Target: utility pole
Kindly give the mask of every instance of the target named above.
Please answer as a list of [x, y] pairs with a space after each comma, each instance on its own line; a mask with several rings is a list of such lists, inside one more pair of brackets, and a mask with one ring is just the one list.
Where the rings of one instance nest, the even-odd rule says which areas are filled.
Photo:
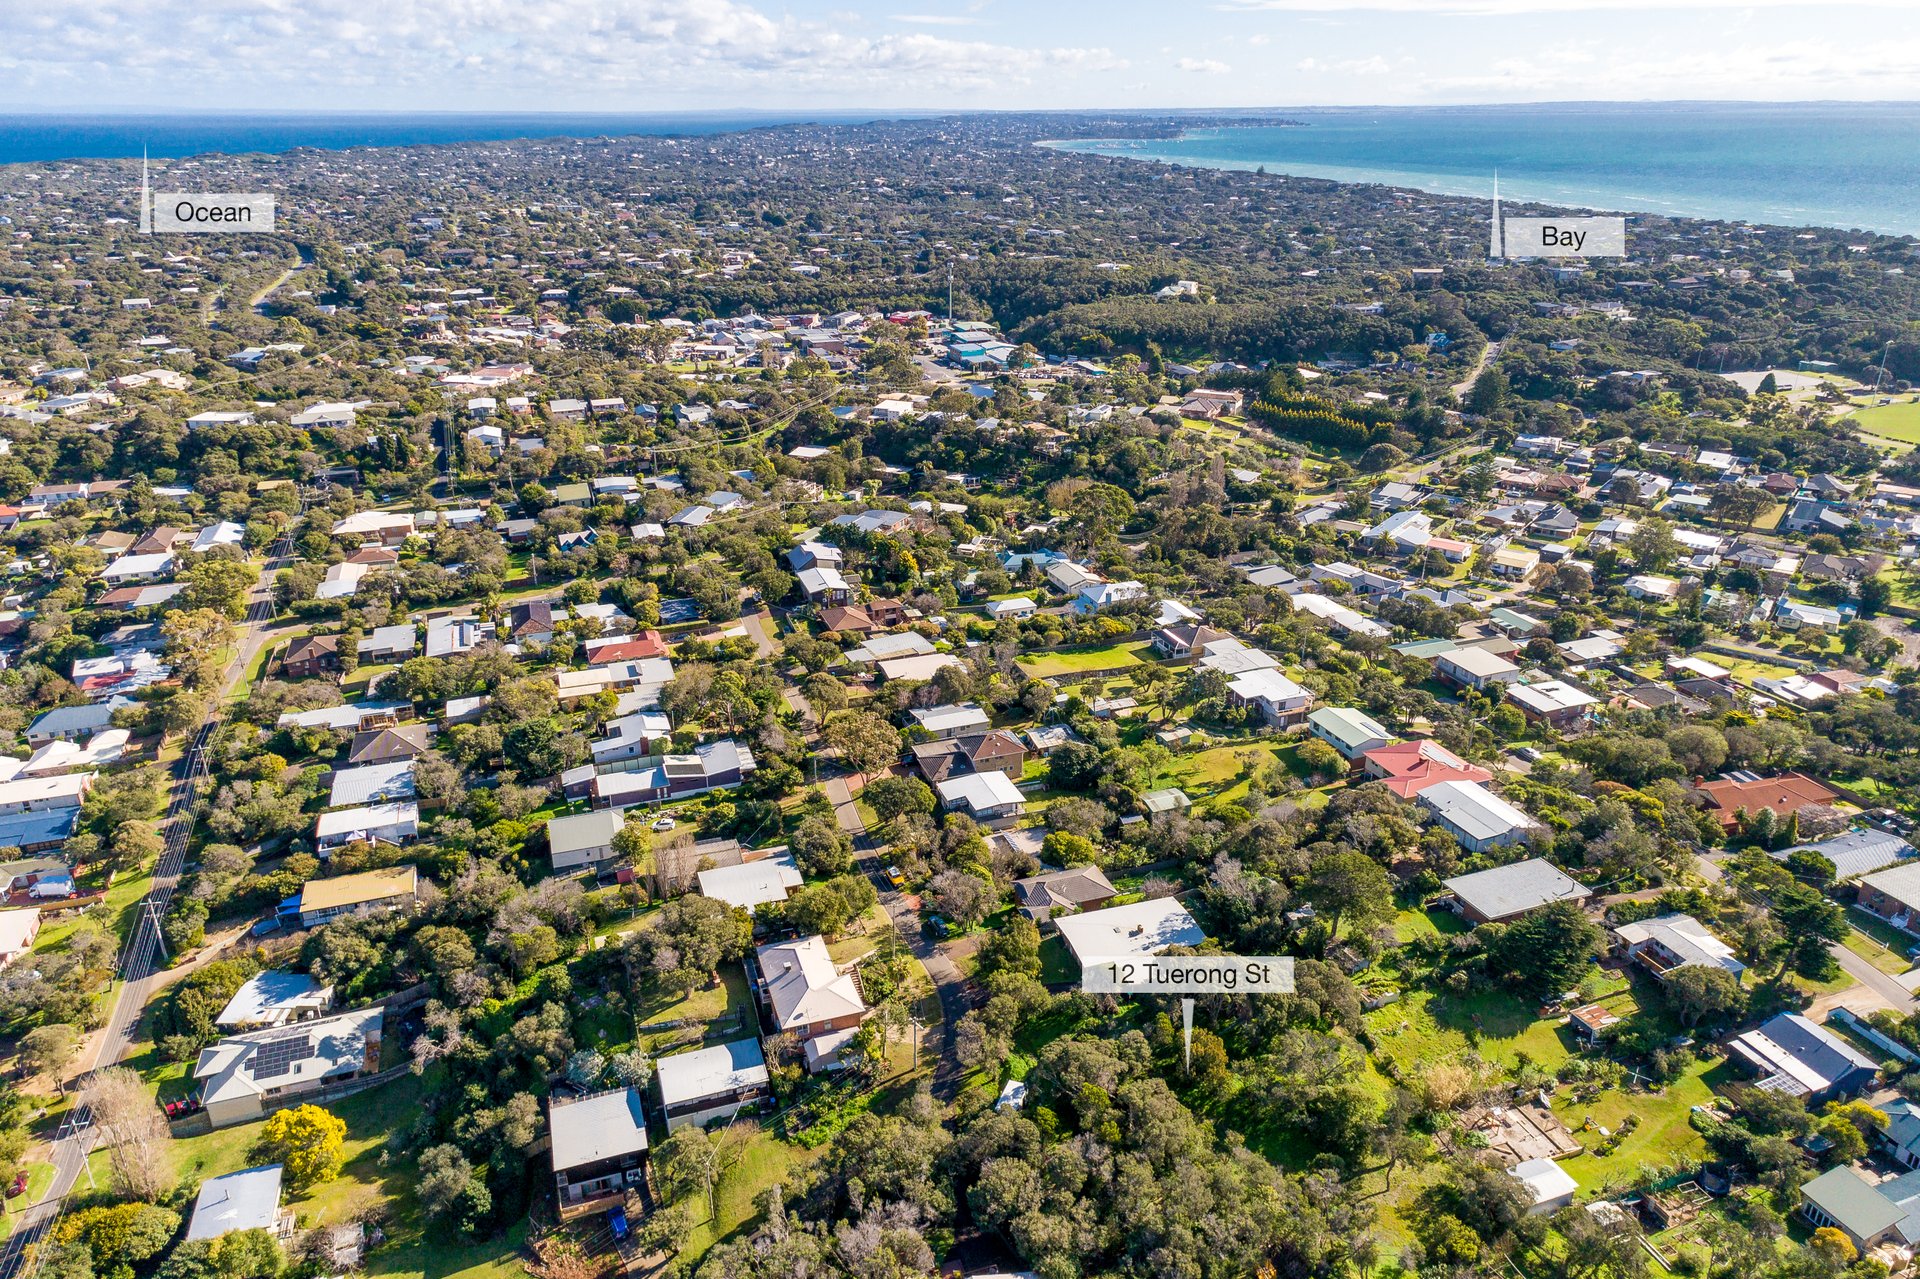
[[947, 295], [947, 320], [950, 327], [954, 321], [953, 290], [954, 271], [951, 261], [948, 268]]

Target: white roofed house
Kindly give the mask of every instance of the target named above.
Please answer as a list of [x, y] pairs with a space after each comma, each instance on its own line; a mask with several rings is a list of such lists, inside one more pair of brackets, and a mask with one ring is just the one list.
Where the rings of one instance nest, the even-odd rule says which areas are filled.
[[1443, 882], [1465, 918], [1474, 923], [1505, 921], [1558, 901], [1585, 901], [1593, 892], [1542, 859], [1531, 859], [1447, 879]]
[[316, 819], [315, 842], [317, 850], [329, 850], [353, 843], [384, 843], [402, 845], [418, 837], [420, 810], [416, 803], [409, 801], [376, 803], [321, 813]]
[[309, 975], [289, 971], [266, 970], [249, 979], [230, 999], [215, 1019], [215, 1024], [223, 1030], [242, 1031], [274, 1027], [311, 1018], [326, 1012], [331, 1005], [334, 992], [332, 986], [323, 986]]
[[851, 598], [852, 589], [836, 567], [825, 564], [818, 565], [800, 570], [796, 577], [809, 602], [819, 605], [831, 605], [844, 604]]
[[1148, 593], [1145, 585], [1137, 581], [1119, 582], [1095, 582], [1083, 586], [1071, 602], [1071, 608], [1077, 615], [1090, 616], [1104, 609], [1118, 604], [1146, 598]]
[[136, 582], [147, 582], [169, 577], [175, 572], [177, 565], [176, 557], [168, 551], [145, 554], [120, 556], [100, 572], [102, 581], [115, 585]]
[[1117, 959], [1136, 958], [1154, 954], [1176, 945], [1197, 947], [1206, 941], [1206, 935], [1191, 915], [1174, 897], [1153, 898], [1127, 905], [1063, 915], [1053, 921], [1083, 971], [1088, 965]]
[[696, 877], [700, 894], [752, 912], [757, 906], [784, 902], [804, 881], [792, 854], [783, 850], [752, 860], [743, 860], [737, 865], [698, 871]]
[[990, 726], [990, 719], [986, 712], [972, 702], [909, 710], [909, 714], [917, 727], [925, 732], [930, 739], [939, 740], [987, 730]]
[[1505, 686], [1505, 699], [1519, 707], [1530, 723], [1544, 723], [1562, 731], [1582, 726], [1591, 718], [1597, 700], [1573, 684], [1560, 680], [1548, 680], [1528, 684], [1510, 683]]
[[1690, 914], [1675, 913], [1617, 926], [1613, 931], [1628, 956], [1638, 961], [1659, 980], [1666, 981], [1676, 969], [1692, 965], [1718, 967], [1738, 977], [1745, 971], [1745, 965], [1734, 956], [1733, 948], [1714, 935], [1705, 925]]
[[1444, 781], [1423, 789], [1415, 801], [1432, 812], [1437, 822], [1470, 852], [1481, 852], [1522, 842], [1539, 828], [1539, 823], [1476, 781]]
[[1276, 669], [1262, 668], [1246, 671], [1234, 677], [1228, 686], [1228, 698], [1233, 705], [1245, 707], [1258, 713], [1266, 724], [1277, 727], [1293, 725], [1304, 721], [1313, 703], [1313, 694]]
[[1457, 687], [1484, 690], [1497, 684], [1510, 683], [1519, 678], [1519, 667], [1512, 662], [1483, 648], [1464, 647], [1441, 654], [1434, 661], [1435, 674], [1438, 678]]
[[755, 952], [759, 991], [776, 1032], [791, 1034], [806, 1043], [806, 1058], [809, 1071], [839, 1068], [838, 1054], [869, 1013], [855, 973], [835, 966], [822, 937], [816, 935], [762, 946]]
[[1014, 782], [999, 770], [963, 774], [940, 781], [935, 788], [946, 811], [964, 811], [977, 822], [990, 826], [1004, 826], [1016, 822], [1025, 809], [1025, 797]]
[[758, 1039], [749, 1038], [662, 1057], [655, 1060], [655, 1076], [669, 1133], [686, 1124], [705, 1124], [729, 1117], [756, 1101], [770, 1095], [770, 1077]]

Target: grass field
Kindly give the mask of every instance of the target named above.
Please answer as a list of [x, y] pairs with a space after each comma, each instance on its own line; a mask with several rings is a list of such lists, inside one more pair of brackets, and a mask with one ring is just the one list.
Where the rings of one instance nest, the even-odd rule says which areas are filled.
[[1845, 418], [1863, 432], [1900, 443], [1920, 445], [1920, 400], [1909, 399], [1886, 405], [1875, 404], [1857, 409]]
[[[759, 1214], [755, 1202], [763, 1190], [785, 1181], [812, 1159], [816, 1153], [781, 1140], [756, 1125], [738, 1153], [738, 1159], [723, 1173], [716, 1191], [714, 1217], [695, 1224], [684, 1253], [689, 1258], [698, 1258], [715, 1244], [756, 1219]], [[703, 1211], [705, 1205], [695, 1202], [696, 1213]]]
[[1134, 641], [1122, 644], [1109, 644], [1069, 649], [1019, 659], [1018, 666], [1028, 677], [1033, 679], [1120, 668], [1143, 664], [1142, 652], [1149, 647], [1147, 641]]

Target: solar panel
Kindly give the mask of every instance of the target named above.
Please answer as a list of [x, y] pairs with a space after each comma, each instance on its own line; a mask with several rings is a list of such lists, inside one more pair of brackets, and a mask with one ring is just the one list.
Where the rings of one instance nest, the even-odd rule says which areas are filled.
[[291, 1073], [294, 1063], [310, 1059], [316, 1055], [317, 1050], [310, 1037], [305, 1031], [295, 1031], [288, 1034], [264, 1041], [257, 1046], [253, 1058], [251, 1072], [255, 1080], [272, 1078]]

